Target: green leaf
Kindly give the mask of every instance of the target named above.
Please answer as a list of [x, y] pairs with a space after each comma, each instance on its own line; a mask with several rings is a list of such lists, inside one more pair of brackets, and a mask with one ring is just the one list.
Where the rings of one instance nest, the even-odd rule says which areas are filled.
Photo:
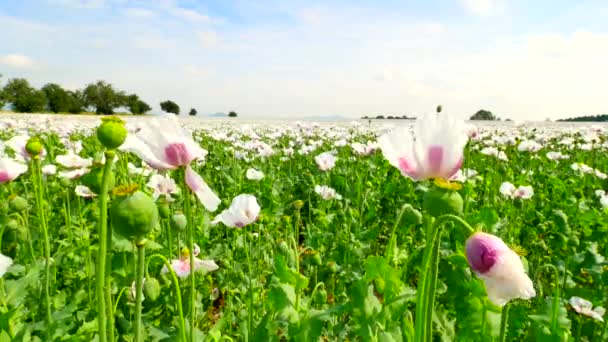
[[293, 270], [288, 267], [284, 256], [280, 255], [275, 255], [275, 275], [281, 282], [286, 283], [292, 285], [295, 289], [297, 291], [304, 289], [308, 286], [308, 279], [299, 273]]

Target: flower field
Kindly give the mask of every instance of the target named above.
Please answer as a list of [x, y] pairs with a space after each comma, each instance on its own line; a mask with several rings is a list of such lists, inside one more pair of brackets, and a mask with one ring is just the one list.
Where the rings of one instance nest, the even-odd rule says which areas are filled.
[[607, 253], [608, 131], [596, 125], [536, 126], [508, 123], [497, 126], [468, 124], [440, 112], [413, 121], [385, 124], [356, 122], [327, 125], [311, 123], [266, 124], [178, 119], [174, 116], [150, 118], [31, 116], [0, 118], [0, 341], [603, 341], [608, 339], [603, 307], [608, 300]]

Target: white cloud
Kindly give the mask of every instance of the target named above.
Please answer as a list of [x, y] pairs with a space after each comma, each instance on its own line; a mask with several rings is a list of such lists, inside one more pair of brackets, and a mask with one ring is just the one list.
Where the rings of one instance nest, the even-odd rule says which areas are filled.
[[464, 6], [471, 12], [479, 16], [489, 16], [498, 15], [504, 13], [506, 5], [505, 4], [505, 0], [461, 0]]
[[92, 9], [104, 7], [106, 4], [106, 0], [49, 0], [51, 4], [56, 4], [74, 8], [79, 8]]
[[197, 32], [197, 36], [203, 47], [208, 48], [216, 47], [219, 41], [217, 34], [215, 31], [208, 30], [206, 31], [201, 31]]
[[147, 9], [139, 8], [129, 8], [124, 11], [124, 12], [127, 16], [138, 19], [152, 19], [156, 17], [157, 15], [155, 12]]
[[310, 26], [317, 26], [321, 25], [322, 21], [322, 15], [321, 10], [317, 9], [307, 8], [308, 9], [303, 9], [297, 12], [297, 17], [306, 24]]
[[18, 54], [7, 54], [9, 55], [0, 56], [0, 63], [12, 67], [20, 69], [32, 69], [35, 65], [34, 61], [30, 58], [24, 55]]
[[182, 68], [183, 72], [190, 76], [194, 78], [208, 78], [214, 74], [214, 70], [209, 68], [205, 68], [192, 65], [187, 65]]
[[202, 14], [194, 10], [177, 7], [173, 8], [172, 7], [171, 13], [175, 16], [184, 19], [197, 22], [209, 22], [212, 20], [211, 19], [208, 15]]

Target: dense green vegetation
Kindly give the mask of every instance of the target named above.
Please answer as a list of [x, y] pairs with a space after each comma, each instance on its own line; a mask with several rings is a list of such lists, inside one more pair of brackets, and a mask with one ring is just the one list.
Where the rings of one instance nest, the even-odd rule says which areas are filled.
[[564, 119], [557, 120], [557, 121], [574, 122], [608, 122], [608, 114], [599, 114], [601, 115], [587, 116], [582, 116]]
[[[148, 167], [134, 154], [116, 148], [125, 136], [111, 122], [101, 133], [66, 123], [54, 128], [41, 121], [6, 122], [0, 138], [4, 142], [0, 162], [0, 252], [13, 260], [10, 268], [0, 256], [0, 270], [6, 270], [0, 281], [0, 339], [8, 341], [133, 341], [137, 332], [144, 341], [341, 341], [413, 341], [418, 317], [429, 317], [426, 341], [604, 341], [607, 334], [601, 307], [608, 303], [608, 239], [607, 153], [608, 140], [601, 130], [584, 128], [565, 131], [519, 128], [474, 132], [465, 147], [462, 171], [452, 179], [450, 194], [459, 198], [448, 216], [438, 212], [442, 198], [426, 196], [442, 182], [408, 178], [387, 160], [374, 143], [380, 133], [361, 125], [280, 127], [259, 125], [207, 124], [191, 128], [195, 143], [209, 152], [197, 151], [187, 140], [189, 135], [166, 123], [132, 118], [139, 138], [155, 156], [158, 172]], [[525, 300], [513, 299], [502, 307], [488, 299], [488, 283], [472, 269], [464, 246], [471, 233], [460, 222], [468, 222], [473, 228], [501, 238], [523, 261], [522, 270], [531, 280], [536, 293]], [[202, 204], [191, 171], [200, 176], [220, 198], [218, 208], [210, 208], [208, 192]], [[245, 193], [258, 200], [258, 210], [249, 202], [226, 213]], [[418, 294], [435, 291], [435, 302], [421, 301]], [[198, 272], [190, 273], [190, 255]], [[424, 282], [433, 270], [437, 278]], [[423, 304], [432, 311], [419, 311]], [[99, 267], [102, 254], [107, 260]]]

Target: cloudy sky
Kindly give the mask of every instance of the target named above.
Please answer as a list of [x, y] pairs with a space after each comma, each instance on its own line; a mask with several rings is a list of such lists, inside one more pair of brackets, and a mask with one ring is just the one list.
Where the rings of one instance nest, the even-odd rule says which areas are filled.
[[354, 117], [373, 114], [398, 115], [430, 112], [440, 103], [448, 111], [464, 118], [483, 107], [504, 118], [537, 120], [608, 112], [608, 1], [534, 0], [434, 0], [427, 1], [371, 0], [300, 1], [276, 0], [1, 0], [0, 7], [0, 82], [12, 77], [25, 77], [37, 86], [53, 81], [73, 90], [95, 80], [103, 79], [126, 91], [138, 94], [158, 111], [158, 101], [173, 99], [183, 108], [195, 107], [200, 113], [236, 111], [243, 117], [297, 117], [331, 115]]

